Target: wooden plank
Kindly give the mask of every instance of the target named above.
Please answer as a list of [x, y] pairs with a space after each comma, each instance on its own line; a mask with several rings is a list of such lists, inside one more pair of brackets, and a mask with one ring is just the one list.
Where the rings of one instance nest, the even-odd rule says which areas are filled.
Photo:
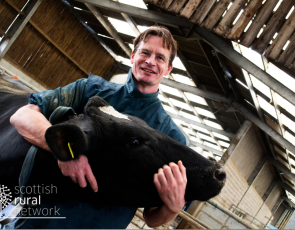
[[174, 0], [168, 9], [168, 11], [170, 11], [176, 14], [178, 14], [186, 2], [186, 0]]
[[13, 1], [9, 0], [5, 0], [5, 2], [7, 2], [11, 7], [17, 11], [20, 15], [25, 16], [25, 14], [15, 5]]
[[17, 11], [16, 13], [15, 10], [5, 2], [4, 1], [0, 1], [0, 27], [3, 31], [7, 31], [7, 30], [17, 15]]
[[284, 65], [288, 68], [291, 68], [293, 62], [295, 58], [295, 32], [291, 37], [289, 45], [287, 47], [281, 55], [278, 60], [278, 62], [283, 64]]
[[218, 34], [226, 37], [230, 30], [232, 23], [233, 23], [237, 16], [244, 7], [247, 0], [236, 0], [232, 5], [224, 17], [220, 22], [215, 29], [215, 32]]
[[267, 0], [263, 5], [257, 15], [248, 29], [241, 37], [240, 40], [240, 44], [245, 45], [243, 46], [249, 47], [256, 37], [260, 30], [261, 29], [272, 14], [274, 8], [278, 2], [280, 0]]
[[46, 63], [43, 62], [43, 60], [47, 58], [48, 55], [52, 49], [52, 47], [50, 50], [50, 42], [43, 38], [43, 42], [40, 48], [37, 52], [35, 56], [33, 61], [28, 65], [27, 70], [29, 72], [33, 75], [36, 76], [38, 76], [41, 71], [43, 67]]
[[[33, 44], [34, 38], [32, 39], [33, 30], [32, 29], [29, 25], [28, 27], [28, 29], [25, 34], [24, 32], [24, 38], [26, 39], [22, 40], [20, 38], [20, 40], [16, 42], [16, 53], [13, 59], [19, 64], [23, 58], [26, 54], [28, 50]], [[22, 32], [21, 35], [25, 30], [26, 26]], [[21, 36], [22, 35], [18, 36], [21, 37]], [[21, 49], [18, 48], [21, 47]]]
[[189, 0], [189, 1], [185, 6], [181, 12], [181, 14], [179, 15], [186, 17], [188, 19], [190, 18], [199, 5], [201, 1], [202, 0]]
[[60, 81], [63, 77], [69, 77], [65, 75], [68, 71], [71, 66], [71, 61], [67, 59], [62, 59], [62, 60], [57, 70], [53, 76], [53, 80], [50, 84], [51, 87], [53, 88], [57, 88], [57, 86]]
[[250, 47], [254, 50], [261, 54], [263, 53], [268, 46], [274, 35], [279, 29], [284, 22], [287, 14], [291, 8], [295, 3], [295, 0], [284, 0], [276, 11], [272, 16], [260, 36], [256, 39], [254, 41]]
[[273, 42], [268, 48], [266, 51], [265, 56], [273, 60], [277, 59], [286, 43], [290, 37], [293, 33], [295, 28], [295, 11], [294, 9], [292, 13], [286, 21], [283, 26], [280, 30], [277, 36]]
[[242, 13], [237, 21], [231, 30], [228, 36], [227, 36], [229, 39], [238, 40], [240, 36], [243, 32], [246, 27], [254, 15], [257, 11], [262, 5], [262, 1], [264, 0], [252, 0], [247, 6]]
[[38, 31], [39, 32], [48, 40], [61, 52], [69, 59], [78, 66], [81, 70], [87, 74], [88, 74], [88, 71], [73, 58], [69, 55], [62, 49], [61, 48], [58, 44], [57, 45], [55, 41], [54, 41], [41, 30], [41, 28], [40, 28], [34, 23], [30, 21], [29, 21]]
[[46, 0], [48, 1], [43, 1], [41, 5], [40, 5], [38, 9], [32, 17], [31, 20], [36, 23], [42, 25], [43, 22], [45, 18], [48, 14], [52, 8], [50, 4], [51, 4], [52, 0]]
[[57, 63], [58, 63], [61, 56], [61, 54], [57, 49], [53, 49], [49, 56], [47, 60], [47, 64], [44, 67], [40, 73], [37, 77], [43, 82], [45, 83], [47, 78], [50, 78], [48, 77], [52, 76], [53, 72], [55, 69]]
[[11, 39], [11, 36], [6, 34], [5, 31], [3, 31], [0, 27], [0, 35], [5, 37], [9, 39], [10, 37]]
[[20, 67], [21, 65], [23, 69], [26, 69], [27, 65], [32, 61], [32, 59], [39, 48], [43, 41], [44, 40], [40, 37], [43, 35], [39, 35], [38, 37], [37, 31], [34, 31], [32, 35], [33, 39], [34, 37], [34, 42], [32, 38], [31, 44], [32, 42], [32, 44], [20, 62], [19, 61]]
[[161, 2], [159, 1], [157, 5], [158, 7], [163, 8], [166, 10], [167, 10], [173, 1], [174, 0], [162, 0]]
[[[16, 8], [21, 9], [22, 9], [27, 2], [27, 0], [9, 0], [10, 1], [9, 2], [15, 6]], [[7, 0], [4, 0], [7, 2], [9, 1]]]
[[216, 1], [217, 0], [205, 0], [207, 1], [203, 1], [199, 8], [196, 11], [191, 18], [191, 21], [199, 25], [201, 24], [213, 6]]
[[213, 9], [207, 18], [203, 23], [202, 26], [210, 30], [212, 30], [218, 22], [227, 8], [231, 1], [232, 0], [220, 0], [213, 8]]

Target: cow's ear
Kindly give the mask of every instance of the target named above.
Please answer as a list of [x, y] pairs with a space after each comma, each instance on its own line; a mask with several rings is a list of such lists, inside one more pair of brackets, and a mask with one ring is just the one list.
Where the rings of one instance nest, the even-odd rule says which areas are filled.
[[51, 151], [55, 158], [61, 161], [68, 161], [74, 159], [78, 159], [80, 155], [84, 154], [87, 150], [87, 142], [86, 135], [77, 125], [71, 124], [58, 124], [54, 125], [47, 129], [45, 136], [46, 141]]
[[98, 107], [110, 106], [109, 105], [103, 98], [102, 98], [98, 96], [94, 96], [90, 98], [89, 99], [85, 107], [84, 108], [84, 114], [93, 115], [97, 114], [99, 112]]

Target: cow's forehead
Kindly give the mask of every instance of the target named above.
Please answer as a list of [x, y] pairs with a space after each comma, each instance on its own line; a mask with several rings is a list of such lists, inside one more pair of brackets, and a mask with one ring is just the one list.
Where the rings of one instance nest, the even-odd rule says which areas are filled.
[[99, 110], [109, 115], [113, 116], [117, 118], [129, 120], [131, 121], [128, 117], [128, 116], [118, 112], [119, 111], [117, 111], [111, 106], [105, 106], [101, 107], [98, 107]]

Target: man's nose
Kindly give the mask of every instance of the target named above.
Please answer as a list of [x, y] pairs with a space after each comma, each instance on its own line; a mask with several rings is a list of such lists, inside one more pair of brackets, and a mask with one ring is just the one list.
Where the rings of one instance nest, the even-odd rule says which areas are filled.
[[151, 56], [147, 58], [146, 59], [146, 63], [149, 64], [154, 65], [156, 61], [155, 58], [154, 54], [151, 54]]

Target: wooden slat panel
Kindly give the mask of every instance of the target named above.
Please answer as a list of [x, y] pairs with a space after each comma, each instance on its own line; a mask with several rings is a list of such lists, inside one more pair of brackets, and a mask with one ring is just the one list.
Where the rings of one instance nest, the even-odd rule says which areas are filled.
[[55, 87], [59, 87], [64, 86], [71, 83], [76, 81], [77, 80], [81, 78], [85, 78], [86, 77], [84, 72], [83, 72], [79, 69], [73, 64], [71, 64], [70, 68], [68, 70], [60, 80]]
[[282, 24], [285, 20], [286, 15], [294, 4], [295, 0], [284, 0], [276, 11], [272, 16], [261, 34], [257, 40], [256, 38], [251, 46], [251, 48], [261, 54], [262, 54], [269, 44], [269, 43], [272, 39], [274, 35], [280, 28]]
[[157, 6], [158, 6], [167, 10], [173, 1], [174, 0], [162, 0], [158, 2]]
[[10, 6], [5, 2], [3, 1], [4, 0], [0, 1], [0, 29], [4, 31], [6, 31], [9, 27], [17, 15], [18, 13]]
[[262, 5], [262, 1], [264, 0], [252, 0], [247, 6], [231, 30], [231, 31], [227, 37], [230, 39], [237, 40], [240, 36], [252, 18], [257, 11]]
[[183, 16], [189, 19], [194, 12], [196, 10], [199, 5], [201, 1], [202, 0], [189, 0], [189, 1], [184, 8], [181, 13], [181, 16]]
[[243, 46], [249, 47], [256, 37], [260, 30], [272, 14], [274, 8], [278, 2], [280, 0], [267, 0], [263, 5], [261, 9], [246, 32], [241, 36], [240, 41], [241, 41], [240, 44], [245, 45]]
[[187, 1], [188, 0], [174, 0], [173, 2], [168, 9], [168, 10], [177, 14], [178, 14], [184, 5]]
[[196, 11], [191, 18], [191, 21], [199, 25], [201, 24], [207, 15], [208, 13], [211, 9], [216, 1], [217, 0], [205, 0], [207, 1], [203, 1], [201, 5]]
[[4, 0], [11, 3], [16, 7], [19, 9], [22, 9], [27, 2], [29, 0]]
[[215, 29], [215, 32], [220, 35], [227, 36], [227, 35], [230, 31], [229, 30], [231, 27], [231, 25], [236, 18], [237, 16], [244, 7], [247, 0], [236, 0], [232, 5], [224, 17]]
[[61, 58], [60, 57], [59, 61], [55, 67], [54, 71], [53, 71], [51, 76], [46, 78], [45, 81], [46, 85], [47, 85], [51, 88], [55, 88], [56, 82], [57, 81], [59, 80], [62, 75], [63, 77], [64, 71], [65, 73], [65, 68], [67, 61], [67, 59], [62, 58], [62, 54], [59, 54]]
[[278, 60], [278, 62], [283, 64], [287, 67], [290, 68], [295, 58], [295, 33], [294, 33], [290, 40], [290, 42], [288, 46], [285, 50], [281, 55]]
[[207, 18], [203, 23], [202, 26], [210, 30], [212, 30], [220, 19], [223, 14], [227, 8], [231, 1], [232, 0], [220, 0], [214, 7], [210, 14]]
[[282, 49], [290, 37], [293, 33], [295, 28], [295, 11], [294, 9], [292, 13], [288, 18], [279, 32], [273, 43], [270, 45], [265, 54], [265, 56], [270, 58], [274, 60], [277, 58], [282, 50]]
[[37, 51], [33, 59], [26, 68], [26, 70], [30, 73], [35, 76], [38, 76], [46, 62], [45, 61], [53, 47], [52, 46], [47, 40], [42, 37], [43, 42], [39, 49]]
[[57, 62], [58, 64], [60, 59], [62, 56], [60, 52], [59, 52], [55, 49], [53, 49], [51, 53], [50, 53], [46, 64], [38, 76], [38, 79], [45, 83], [47, 81], [46, 79], [51, 77], [54, 72], [56, 68]]
[[60, 64], [52, 77], [53, 77], [53, 80], [51, 84], [47, 84], [53, 88], [57, 88], [58, 83], [59, 83], [62, 78], [67, 77], [66, 74], [71, 66], [71, 61], [68, 59], [62, 59], [61, 63]]

